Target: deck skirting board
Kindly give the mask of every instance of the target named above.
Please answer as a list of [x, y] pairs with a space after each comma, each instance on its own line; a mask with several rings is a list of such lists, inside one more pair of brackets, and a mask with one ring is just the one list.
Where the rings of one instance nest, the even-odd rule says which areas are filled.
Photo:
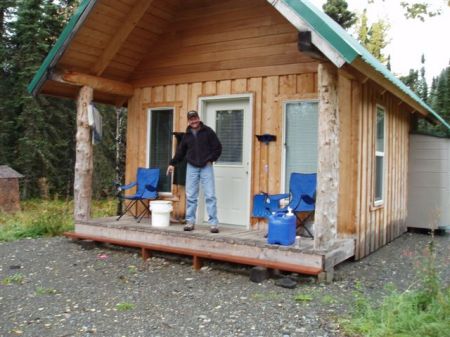
[[334, 246], [332, 251], [322, 252], [315, 252], [310, 249], [301, 249], [290, 246], [271, 245], [249, 239], [235, 238], [230, 234], [223, 233], [211, 235], [197, 231], [191, 233], [146, 228], [108, 225], [84, 222], [75, 224], [75, 232], [64, 233], [67, 237], [78, 239], [84, 239], [132, 247], [140, 248], [144, 258], [151, 256], [151, 251], [157, 251], [193, 256], [194, 266], [201, 266], [201, 259], [217, 260], [248, 265], [265, 267], [311, 275], [317, 275], [334, 267], [334, 265], [352, 256], [354, 247], [353, 240], [346, 240]]

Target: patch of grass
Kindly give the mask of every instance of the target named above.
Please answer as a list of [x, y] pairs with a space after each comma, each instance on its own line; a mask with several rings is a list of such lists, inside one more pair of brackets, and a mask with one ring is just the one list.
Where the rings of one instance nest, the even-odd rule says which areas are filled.
[[134, 304], [127, 302], [121, 302], [116, 305], [116, 309], [121, 312], [130, 310], [134, 309]]
[[294, 299], [298, 302], [309, 302], [313, 300], [313, 296], [309, 294], [299, 293], [295, 295]]
[[331, 305], [332, 304], [336, 304], [338, 302], [337, 299], [330, 295], [327, 294], [323, 296], [322, 297], [320, 301], [325, 304]]
[[48, 295], [53, 295], [57, 293], [57, 291], [55, 289], [42, 287], [38, 286], [35, 290], [35, 294], [39, 296]]
[[91, 216], [94, 218], [101, 217], [114, 216], [116, 215], [117, 205], [117, 199], [102, 199], [100, 200], [94, 200], [92, 201], [91, 212]]
[[268, 301], [277, 300], [281, 298], [281, 295], [273, 291], [269, 291], [271, 292], [258, 293], [254, 293], [250, 296], [253, 300], [260, 301]]
[[[22, 201], [22, 211], [12, 214], [4, 213], [0, 212], [0, 241], [11, 241], [29, 237], [34, 238], [44, 236], [54, 236], [62, 234], [63, 232], [73, 230], [73, 201], [32, 199], [34, 200]], [[92, 202], [92, 216], [95, 217], [111, 216], [115, 214], [116, 201], [112, 199]]]
[[394, 290], [377, 305], [373, 304], [369, 299], [360, 294], [356, 296], [356, 309], [351, 318], [341, 321], [344, 331], [353, 336], [361, 336], [373, 337], [384, 336], [433, 337], [450, 336], [450, 289], [449, 285], [443, 286], [439, 279], [436, 267], [433, 244], [431, 242], [428, 255], [424, 257], [419, 273], [421, 279], [419, 284], [412, 284], [418, 286], [400, 293]]
[[17, 273], [6, 277], [1, 281], [2, 285], [23, 284], [25, 279], [24, 275], [20, 274], [21, 273]]
[[133, 275], [136, 274], [137, 274], [138, 270], [138, 268], [134, 265], [129, 265], [128, 268], [128, 273]]

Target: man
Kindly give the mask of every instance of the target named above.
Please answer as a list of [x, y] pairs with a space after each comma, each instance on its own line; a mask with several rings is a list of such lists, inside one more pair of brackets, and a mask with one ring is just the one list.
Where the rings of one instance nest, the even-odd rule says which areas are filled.
[[186, 224], [183, 229], [186, 231], [193, 231], [195, 226], [199, 191], [199, 186], [201, 182], [205, 197], [205, 201], [208, 214], [208, 221], [211, 233], [219, 233], [215, 192], [214, 176], [212, 163], [218, 160], [221, 154], [222, 146], [216, 134], [212, 129], [201, 122], [197, 111], [189, 111], [187, 114], [188, 126], [185, 134], [179, 146], [173, 159], [171, 160], [167, 170], [167, 175], [173, 173], [175, 165], [186, 157], [187, 162], [186, 183]]

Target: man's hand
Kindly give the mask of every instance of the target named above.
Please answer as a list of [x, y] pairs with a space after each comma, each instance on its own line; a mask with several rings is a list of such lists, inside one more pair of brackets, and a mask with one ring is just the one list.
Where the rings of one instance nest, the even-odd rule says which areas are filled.
[[173, 165], [169, 165], [166, 172], [167, 177], [168, 175], [173, 173], [174, 171], [174, 167]]

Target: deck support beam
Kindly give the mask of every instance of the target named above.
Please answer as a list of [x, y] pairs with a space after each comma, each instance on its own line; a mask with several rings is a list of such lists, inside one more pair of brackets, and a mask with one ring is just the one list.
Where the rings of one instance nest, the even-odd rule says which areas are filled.
[[80, 90], [77, 100], [77, 120], [76, 143], [76, 157], [75, 166], [74, 189], [74, 220], [88, 220], [90, 217], [92, 193], [93, 158], [93, 147], [91, 139], [91, 130], [88, 121], [88, 108], [92, 101], [93, 97], [93, 88], [84, 85]]
[[148, 260], [151, 256], [151, 254], [149, 250], [143, 247], [141, 247], [141, 255], [144, 262]]
[[199, 271], [202, 267], [202, 259], [198, 256], [194, 255], [193, 258], [193, 267], [195, 271]]
[[315, 227], [314, 248], [318, 250], [325, 250], [332, 246], [337, 236], [338, 203], [339, 181], [339, 124], [338, 79], [336, 67], [330, 64], [321, 63], [318, 67], [319, 112], [318, 141], [318, 153], [317, 186], [315, 220]]

